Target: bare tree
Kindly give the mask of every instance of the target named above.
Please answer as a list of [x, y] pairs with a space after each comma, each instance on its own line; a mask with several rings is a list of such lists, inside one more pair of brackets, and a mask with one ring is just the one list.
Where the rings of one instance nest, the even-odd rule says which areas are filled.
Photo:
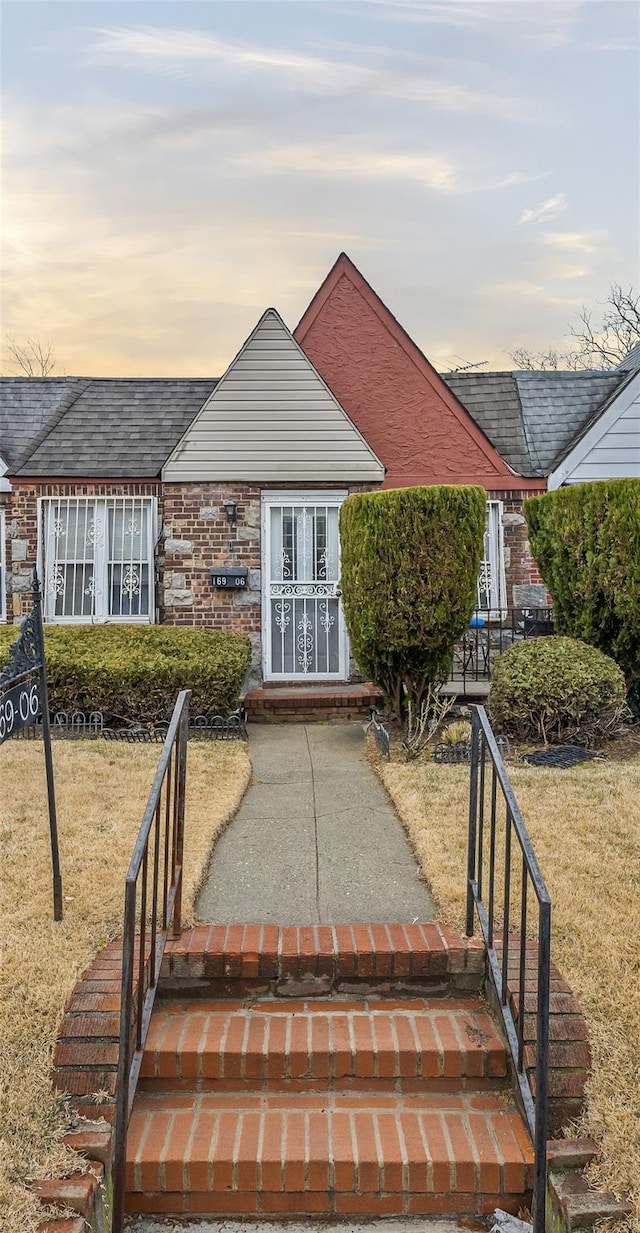
[[517, 369], [526, 369], [540, 371], [560, 369], [578, 370], [595, 368], [606, 369], [616, 366], [640, 340], [640, 296], [636, 295], [632, 287], [625, 291], [619, 284], [613, 283], [610, 288], [599, 323], [594, 323], [592, 311], [583, 306], [578, 315], [578, 325], [569, 327], [569, 337], [575, 340], [575, 345], [564, 352], [551, 348], [535, 353], [523, 347], [507, 353]]
[[24, 344], [10, 337], [7, 341], [7, 349], [15, 371], [29, 377], [46, 377], [55, 369], [56, 361], [51, 343], [44, 343], [38, 338], [28, 338]]
[[571, 336], [577, 341], [577, 352], [587, 365], [595, 367], [611, 367], [619, 363], [640, 340], [640, 295], [636, 295], [632, 287], [625, 291], [619, 284], [613, 283], [610, 288], [600, 323], [594, 326], [591, 313], [583, 306], [579, 314], [579, 327], [570, 329]]

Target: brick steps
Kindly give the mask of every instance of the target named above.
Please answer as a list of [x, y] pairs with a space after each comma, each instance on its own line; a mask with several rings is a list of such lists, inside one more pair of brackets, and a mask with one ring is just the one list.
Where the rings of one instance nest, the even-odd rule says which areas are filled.
[[480, 1215], [500, 1206], [516, 1210], [528, 1202], [532, 1178], [532, 1152], [518, 1114], [494, 1094], [383, 1095], [366, 1092], [285, 1095], [276, 1093], [176, 1094], [143, 1092], [136, 1099], [129, 1132], [127, 1209], [133, 1213], [186, 1213], [240, 1215], [294, 1214], [377, 1215], [402, 1213]]
[[268, 684], [249, 690], [243, 700], [250, 722], [266, 723], [311, 722], [332, 720], [368, 720], [371, 708], [381, 706], [381, 692], [372, 684], [343, 684], [339, 683], [312, 686], [308, 685], [281, 686]]
[[302, 1090], [313, 1088], [327, 1091], [366, 1086], [370, 1089], [452, 1091], [504, 1086], [507, 1069], [506, 1052], [490, 1014], [470, 1003], [440, 999], [430, 1004], [422, 998], [393, 1003], [366, 999], [360, 1002], [206, 1003], [169, 1004], [153, 1015], [141, 1070], [141, 1082], [174, 1090]]

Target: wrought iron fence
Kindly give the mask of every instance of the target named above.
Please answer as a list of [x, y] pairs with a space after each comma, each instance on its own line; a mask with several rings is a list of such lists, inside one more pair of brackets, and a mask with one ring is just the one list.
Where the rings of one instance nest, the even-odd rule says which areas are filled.
[[523, 639], [548, 635], [554, 633], [553, 608], [513, 609], [501, 611], [476, 610], [463, 637], [455, 644], [450, 683], [466, 687], [467, 683], [490, 682], [496, 658], [513, 644]]
[[[548, 1111], [549, 1016], [551, 901], [484, 707], [476, 706], [472, 721], [471, 763], [468, 848], [466, 936], [473, 936], [476, 912], [488, 955], [490, 977], [496, 994], [534, 1149], [534, 1233], [545, 1233], [546, 1154]], [[530, 888], [537, 904], [537, 920], [529, 910]], [[532, 1090], [527, 1072], [530, 1068], [535, 1057], [535, 1082]], [[513, 919], [518, 932], [511, 932]]]
[[[128, 743], [163, 743], [169, 729], [169, 722], [162, 721], [154, 724], [134, 724], [116, 727], [107, 724], [101, 711], [85, 712], [77, 711], [72, 713], [58, 712], [50, 720], [51, 734], [54, 739], [78, 739], [120, 741]], [[197, 740], [232, 740], [246, 737], [247, 711], [241, 706], [228, 716], [215, 715], [211, 716], [197, 715], [190, 720], [188, 737]], [[43, 727], [41, 718], [38, 718], [15, 734], [17, 739], [34, 740], [42, 736]]]
[[113, 1171], [114, 1189], [113, 1233], [122, 1233], [126, 1183], [126, 1147], [127, 1129], [134, 1098], [168, 931], [179, 937], [181, 921], [182, 872], [187, 750], [190, 691], [181, 691], [177, 700], [132, 856], [125, 883], [119, 1052], [116, 1100], [115, 1142]]

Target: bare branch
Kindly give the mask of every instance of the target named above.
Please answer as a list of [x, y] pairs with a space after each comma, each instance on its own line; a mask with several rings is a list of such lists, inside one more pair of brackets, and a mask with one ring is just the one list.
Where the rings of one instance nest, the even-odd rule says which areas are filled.
[[46, 377], [54, 370], [56, 363], [52, 345], [48, 343], [43, 343], [40, 339], [28, 338], [26, 342], [22, 343], [11, 337], [7, 341], [7, 349], [15, 371], [29, 377]]
[[625, 291], [619, 284], [613, 283], [610, 287], [600, 326], [593, 326], [592, 313], [583, 306], [578, 316], [579, 326], [570, 328], [570, 332], [579, 345], [580, 356], [593, 367], [609, 367], [617, 365], [640, 340], [640, 296], [636, 295], [632, 287]]
[[599, 323], [594, 323], [593, 311], [584, 305], [578, 314], [578, 323], [569, 327], [569, 337], [575, 340], [575, 346], [563, 353], [553, 348], [539, 352], [533, 352], [522, 347], [508, 353], [516, 368], [541, 371], [556, 369], [580, 370], [593, 368], [608, 369], [620, 363], [640, 340], [640, 296], [635, 294], [632, 286], [627, 290], [612, 282]]
[[581, 360], [579, 352], [570, 352], [562, 353], [553, 348], [539, 352], [532, 352], [521, 346], [508, 354], [517, 370], [545, 371], [556, 370], [576, 370], [590, 366]]

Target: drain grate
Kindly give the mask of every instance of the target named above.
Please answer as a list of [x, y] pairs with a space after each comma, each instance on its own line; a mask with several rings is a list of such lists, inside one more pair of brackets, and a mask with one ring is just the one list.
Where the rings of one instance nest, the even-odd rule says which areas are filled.
[[571, 745], [566, 745], [536, 751], [532, 753], [523, 755], [523, 761], [536, 766], [547, 766], [565, 768], [569, 768], [583, 762], [601, 757], [597, 752]]

